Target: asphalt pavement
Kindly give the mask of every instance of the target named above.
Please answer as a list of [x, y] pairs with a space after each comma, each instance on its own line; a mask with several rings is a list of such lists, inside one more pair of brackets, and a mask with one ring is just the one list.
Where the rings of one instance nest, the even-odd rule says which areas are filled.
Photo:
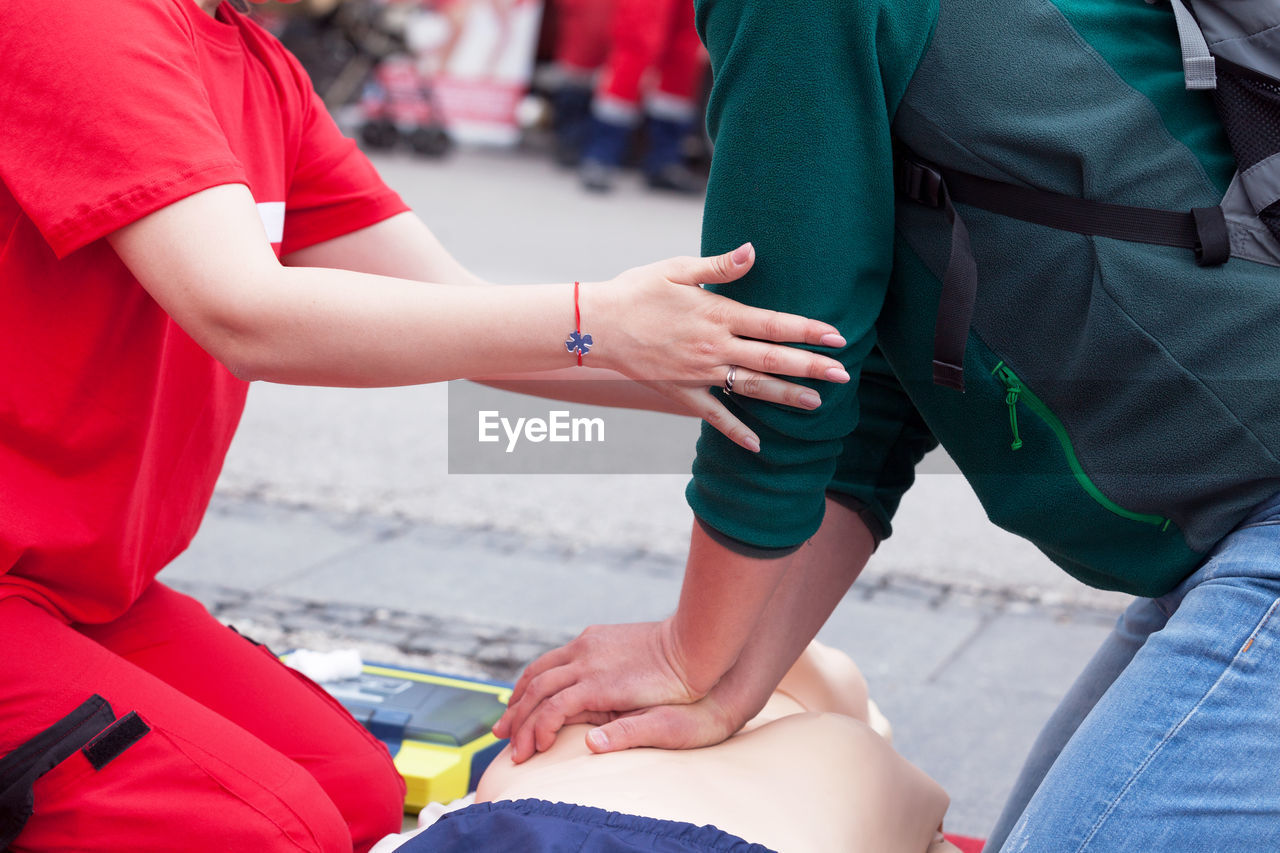
[[[401, 662], [459, 673], [511, 679], [527, 661], [593, 623], [659, 619], [674, 608], [692, 516], [682, 496], [697, 429], [694, 421], [665, 415], [648, 416], [677, 454], [656, 473], [563, 474], [550, 471], [459, 473], [457, 422], [450, 426], [450, 403], [460, 399], [456, 385], [364, 391], [257, 385], [251, 391], [244, 421], [227, 460], [211, 510], [194, 544], [161, 578], [200, 597], [220, 617], [273, 646], [358, 647], [367, 659]], [[981, 837], [989, 830], [1033, 736], [1128, 599], [1087, 589], [1060, 572], [1032, 547], [990, 525], [966, 484], [942, 455], [933, 455], [899, 513], [894, 537], [887, 541], [819, 636], [857, 659], [894, 730], [898, 749], [942, 783], [952, 796], [948, 830]], [[700, 200], [651, 194], [629, 176], [612, 196], [586, 195], [570, 176], [531, 152], [459, 152], [440, 162], [393, 154], [375, 159], [380, 170], [459, 258], [474, 271], [501, 283], [605, 279], [631, 266], [699, 249]]]

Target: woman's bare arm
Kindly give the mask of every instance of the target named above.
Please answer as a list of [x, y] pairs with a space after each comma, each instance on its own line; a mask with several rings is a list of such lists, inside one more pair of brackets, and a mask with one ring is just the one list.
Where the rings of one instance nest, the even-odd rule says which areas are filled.
[[[412, 384], [471, 376], [554, 369], [575, 363], [563, 340], [573, 325], [573, 284], [473, 287], [473, 282], [423, 287], [420, 282], [340, 269], [281, 265], [269, 248], [247, 188], [229, 184], [200, 192], [119, 230], [109, 238], [120, 257], [149, 292], [199, 344], [244, 379], [359, 387]], [[582, 283], [580, 299], [584, 330], [596, 339], [588, 362], [669, 389], [708, 398], [714, 409], [700, 413], [747, 447], [759, 443], [717, 401], [697, 389], [722, 383], [730, 365], [757, 372], [843, 381], [846, 376], [835, 359], [764, 341], [782, 340], [839, 346], [838, 333], [827, 324], [744, 306], [692, 286], [703, 281], [731, 281], [749, 269], [753, 255], [745, 251], [710, 259], [678, 258], [627, 271], [609, 282]], [[428, 250], [428, 269], [455, 281], [464, 276], [454, 262]]]

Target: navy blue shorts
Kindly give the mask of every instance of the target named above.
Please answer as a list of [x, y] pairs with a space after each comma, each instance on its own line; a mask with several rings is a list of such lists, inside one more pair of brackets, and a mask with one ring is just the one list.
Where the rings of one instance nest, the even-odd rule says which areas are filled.
[[636, 850], [660, 853], [775, 853], [762, 845], [752, 844], [709, 825], [703, 826], [607, 811], [592, 807], [527, 799], [479, 803], [445, 815], [429, 828], [397, 849], [402, 853], [475, 853], [518, 851], [522, 853], [631, 853]]

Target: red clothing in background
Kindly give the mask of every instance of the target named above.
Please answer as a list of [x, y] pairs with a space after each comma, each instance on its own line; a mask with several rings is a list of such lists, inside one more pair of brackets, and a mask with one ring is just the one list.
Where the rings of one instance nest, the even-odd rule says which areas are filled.
[[597, 97], [604, 96], [628, 104], [640, 104], [646, 92], [690, 102], [696, 97], [706, 63], [705, 51], [695, 28], [692, 2], [685, 0], [616, 0], [611, 27], [611, 43], [609, 56], [597, 90]]
[[705, 52], [695, 28], [692, 3], [681, 0], [557, 0], [558, 24], [556, 35], [555, 61], [566, 70], [581, 77], [602, 68], [602, 77], [596, 94], [627, 104], [638, 106], [648, 92], [692, 102], [697, 96], [707, 62]]

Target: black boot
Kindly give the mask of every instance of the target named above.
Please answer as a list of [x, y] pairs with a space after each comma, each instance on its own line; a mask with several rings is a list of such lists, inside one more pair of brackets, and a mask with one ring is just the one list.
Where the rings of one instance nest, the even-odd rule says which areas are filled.
[[632, 130], [631, 126], [603, 120], [597, 116], [593, 116], [588, 123], [588, 134], [578, 175], [585, 189], [595, 192], [607, 192], [612, 190], [617, 173], [621, 165]]
[[555, 161], [561, 166], [572, 168], [579, 164], [587, 137], [592, 95], [592, 89], [588, 86], [572, 83], [565, 83], [553, 95], [553, 127], [556, 143], [554, 155]]
[[657, 118], [650, 116], [646, 124], [648, 147], [643, 167], [646, 182], [652, 189], [688, 194], [696, 194], [705, 191], [704, 181], [684, 163], [683, 142], [692, 128], [692, 122]]

